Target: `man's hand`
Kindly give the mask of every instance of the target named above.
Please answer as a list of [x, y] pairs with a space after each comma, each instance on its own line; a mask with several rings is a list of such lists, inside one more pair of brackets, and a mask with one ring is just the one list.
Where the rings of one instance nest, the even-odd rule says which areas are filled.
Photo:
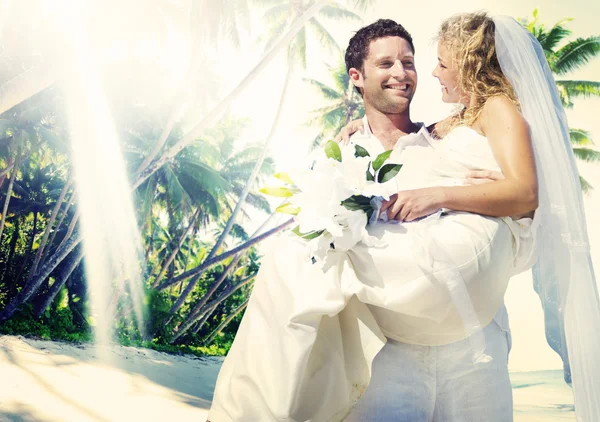
[[465, 185], [476, 185], [490, 183], [496, 181], [505, 179], [504, 175], [500, 172], [483, 170], [479, 171], [473, 171], [468, 174], [465, 179]]
[[347, 144], [349, 141], [351, 135], [358, 131], [364, 134], [364, 128], [362, 119], [358, 119], [360, 120], [355, 120], [351, 121], [338, 133], [334, 139], [335, 142], [339, 144], [340, 143]]
[[403, 191], [397, 193], [391, 196], [389, 200], [383, 202], [380, 213], [387, 212], [388, 220], [396, 220], [402, 222], [409, 222], [432, 214], [439, 210], [442, 206], [444, 192], [442, 188], [433, 187], [435, 188], [427, 188]]

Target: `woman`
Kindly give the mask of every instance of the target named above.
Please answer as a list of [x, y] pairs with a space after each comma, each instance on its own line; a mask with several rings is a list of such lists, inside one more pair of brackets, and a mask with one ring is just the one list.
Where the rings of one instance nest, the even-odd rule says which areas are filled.
[[[507, 248], [506, 238], [519, 241], [522, 225], [515, 229], [513, 220], [505, 221], [507, 227], [513, 224], [511, 233], [497, 220], [471, 215], [479, 223], [475, 244], [486, 227], [495, 227], [501, 241], [492, 249], [502, 262], [488, 258], [469, 269], [478, 267], [484, 269], [474, 275], [460, 266], [456, 253], [465, 248], [455, 247], [443, 224], [467, 217], [451, 214], [445, 217], [414, 223], [411, 236], [426, 259], [414, 264], [407, 260], [401, 267], [402, 273], [411, 272], [416, 289], [403, 290], [401, 274], [389, 284], [390, 275], [400, 271], [385, 271], [378, 266], [387, 257], [361, 247], [346, 253], [332, 251], [325, 267], [312, 266], [296, 258], [304, 255], [304, 245], [287, 239], [274, 241], [272, 252], [267, 252], [252, 299], [231, 352], [221, 371], [210, 416], [213, 422], [229, 420], [342, 420], [362, 395], [370, 380], [371, 364], [388, 338], [408, 336], [422, 332], [396, 324], [386, 325], [386, 317], [394, 312], [414, 321], [422, 328], [429, 317], [431, 326], [450, 327], [452, 336], [462, 338], [470, 334], [475, 352], [473, 365], [485, 361], [486, 326], [493, 315], [478, 305], [478, 301], [487, 299], [478, 288], [494, 286], [493, 300], [501, 299], [508, 278], [513, 271], [514, 246]], [[569, 288], [572, 268], [557, 267], [562, 256], [586, 271], [568, 296], [585, 304], [583, 308], [566, 303], [565, 325], [573, 369], [577, 410], [588, 420], [597, 420], [597, 405], [593, 400], [593, 386], [583, 382], [582, 368], [598, 375], [597, 363], [584, 357], [599, 343], [590, 332], [578, 337], [574, 324], [584, 316], [589, 324], [600, 323], [589, 258], [585, 248], [585, 229], [579, 192], [573, 178], [572, 156], [564, 145], [566, 134], [564, 123], [553, 114], [552, 84], [546, 80], [537, 55], [529, 56], [527, 64], [542, 69], [536, 78], [545, 82], [542, 102], [534, 102], [540, 93], [534, 91], [523, 97], [517, 84], [531, 75], [531, 67], [517, 74], [503, 65], [501, 56], [523, 39], [524, 30], [514, 20], [496, 19], [496, 45], [503, 72], [515, 88], [524, 115], [530, 125], [540, 180], [540, 207], [535, 216], [552, 225], [539, 236], [546, 239], [538, 264], [542, 285], [562, 271], [560, 284]], [[435, 129], [449, 146], [453, 136], [456, 142], [466, 138], [470, 146], [463, 145], [462, 152], [484, 145], [486, 105], [508, 109], [514, 106], [504, 98], [479, 101], [467, 94], [465, 112]], [[411, 197], [386, 203], [389, 217], [410, 220], [433, 212], [421, 198]], [[459, 31], [448, 38], [449, 56], [441, 55], [442, 62], [457, 57], [458, 91], [448, 86], [454, 81], [440, 70], [438, 74], [444, 84], [448, 98], [456, 94], [460, 100], [468, 90], [461, 89], [471, 76], [460, 77], [460, 61], [469, 58], [457, 56], [454, 42], [460, 42], [460, 24]], [[381, 402], [368, 392], [357, 408], [360, 420], [390, 420], [385, 408], [395, 399], [389, 395]], [[572, 231], [563, 214], [551, 214], [548, 209], [569, 203], [576, 225]], [[407, 236], [391, 226], [374, 226], [390, 242]], [[563, 176], [551, 186], [561, 188], [559, 194], [548, 188], [548, 177]], [[359, 412], [370, 403], [375, 403], [381, 414]], [[568, 253], [557, 241], [580, 247], [575, 253]], [[433, 313], [420, 299], [427, 295], [436, 306]], [[490, 267], [501, 282], [495, 284], [492, 276], [483, 272]], [[534, 42], [526, 37], [526, 44], [520, 48], [533, 50]], [[561, 252], [558, 256], [544, 249], [550, 245]], [[554, 221], [562, 231], [557, 237], [553, 231]], [[389, 286], [396, 295], [381, 295]], [[502, 37], [512, 35], [518, 38], [507, 43]], [[474, 23], [468, 15], [460, 20], [466, 24]], [[477, 187], [478, 194], [495, 187]], [[541, 117], [529, 114], [533, 111], [547, 113]], [[483, 149], [481, 155], [489, 158], [490, 152]], [[442, 44], [447, 31], [442, 27]], [[482, 37], [490, 37], [489, 32], [482, 31]], [[450, 180], [447, 174], [436, 179]], [[503, 170], [510, 167], [512, 163], [504, 163]], [[516, 51], [509, 51], [510, 60]], [[553, 118], [556, 125], [548, 127]], [[383, 313], [372, 312], [379, 307]], [[562, 287], [558, 294], [567, 293]]]

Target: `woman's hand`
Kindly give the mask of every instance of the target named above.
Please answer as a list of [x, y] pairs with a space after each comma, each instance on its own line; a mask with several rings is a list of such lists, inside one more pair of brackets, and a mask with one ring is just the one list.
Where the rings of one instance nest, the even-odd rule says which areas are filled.
[[380, 213], [387, 212], [388, 220], [396, 220], [402, 222], [409, 222], [433, 214], [443, 207], [439, 204], [443, 203], [444, 189], [437, 187], [426, 188], [402, 191], [392, 195], [388, 201], [384, 201], [381, 208]]
[[362, 134], [364, 133], [364, 128], [362, 119], [361, 119], [351, 121], [338, 133], [334, 139], [337, 144], [342, 143], [347, 144], [349, 141], [351, 135], [358, 131]]

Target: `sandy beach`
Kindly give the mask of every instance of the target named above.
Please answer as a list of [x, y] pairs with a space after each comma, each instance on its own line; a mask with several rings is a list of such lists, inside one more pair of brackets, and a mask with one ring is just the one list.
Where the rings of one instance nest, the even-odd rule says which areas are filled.
[[[138, 420], [151, 421], [175, 420], [180, 421], [205, 421], [208, 412], [216, 378], [222, 362], [222, 358], [171, 355], [150, 350], [116, 345], [110, 347], [104, 358], [94, 346], [28, 339], [18, 336], [0, 336], [0, 372], [2, 379], [0, 386], [0, 421], [37, 422], [134, 421]], [[575, 421], [572, 398], [569, 387], [560, 382], [560, 371], [539, 371], [531, 373], [512, 373], [516, 422]]]

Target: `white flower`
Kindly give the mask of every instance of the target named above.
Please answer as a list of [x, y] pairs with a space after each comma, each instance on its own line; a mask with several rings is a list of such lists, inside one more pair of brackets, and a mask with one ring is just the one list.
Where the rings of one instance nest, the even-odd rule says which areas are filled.
[[[380, 197], [387, 199], [398, 190], [395, 178], [385, 183], [378, 183], [368, 180], [367, 171], [373, 172], [371, 163], [376, 157], [355, 157], [355, 145], [340, 145], [341, 161], [330, 158], [316, 159], [311, 169], [296, 169], [288, 172], [298, 191], [289, 200], [291, 205], [300, 209], [295, 218], [300, 234], [320, 233], [320, 235], [307, 240], [307, 245], [312, 257], [318, 261], [324, 260], [332, 246], [339, 251], [348, 251], [360, 242], [373, 246], [380, 246], [382, 242], [368, 234], [366, 227], [368, 223], [367, 211], [363, 209], [350, 210], [341, 203], [353, 196]], [[363, 199], [357, 198], [352, 201], [353, 207], [362, 204], [368, 206]]]

